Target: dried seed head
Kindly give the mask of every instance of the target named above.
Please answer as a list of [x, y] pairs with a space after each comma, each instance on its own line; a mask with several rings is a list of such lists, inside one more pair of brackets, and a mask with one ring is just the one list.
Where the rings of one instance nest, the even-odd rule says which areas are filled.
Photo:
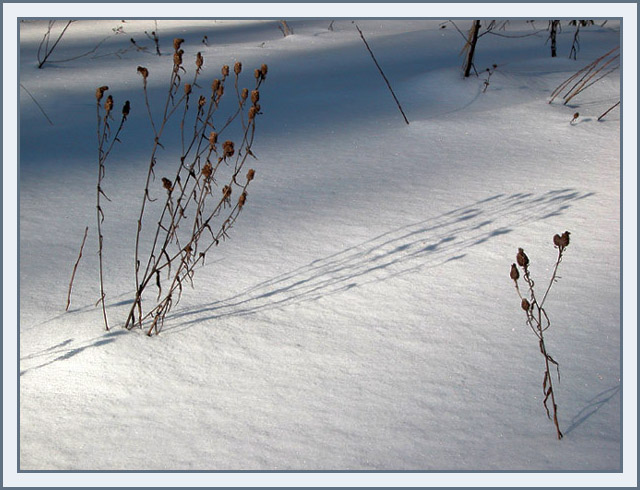
[[201, 52], [198, 52], [196, 56], [196, 66], [198, 70], [198, 71], [202, 68], [204, 60], [202, 56]]
[[229, 74], [229, 66], [227, 65], [223, 65], [221, 72], [223, 77], [227, 77]]
[[529, 302], [526, 298], [523, 298], [521, 302], [521, 306], [524, 311], [529, 311], [529, 310], [531, 306]]
[[230, 198], [232, 192], [232, 188], [229, 185], [225, 185], [222, 190], [223, 196], [223, 197], [225, 200]]
[[511, 266], [510, 276], [512, 280], [517, 281], [519, 278], [519, 272], [515, 263], [514, 262]]
[[254, 179], [255, 173], [254, 169], [249, 169], [246, 176], [248, 182], [252, 181]]
[[268, 71], [268, 67], [266, 64], [262, 64], [260, 69], [261, 75], [263, 79], [266, 78], [267, 73]]
[[258, 114], [258, 108], [257, 110], [256, 106], [253, 106], [249, 109], [248, 113], [248, 117], [249, 121], [251, 121], [255, 119], [256, 114]]
[[259, 69], [255, 69], [254, 72], [254, 76], [256, 79], [260, 79], [261, 75], [261, 73]]
[[241, 93], [241, 97], [243, 101], [247, 99], [248, 97], [249, 92], [247, 88], [244, 88]]
[[212, 93], [216, 93], [220, 85], [220, 80], [218, 79], [214, 79], [211, 86], [212, 90]]
[[224, 85], [222, 84], [220, 84], [216, 92], [218, 99], [220, 99], [224, 93]]
[[234, 143], [230, 140], [226, 140], [223, 144], [223, 154], [225, 158], [233, 155], [235, 151], [234, 147]]
[[184, 51], [180, 50], [176, 52], [175, 52], [173, 56], [174, 66], [177, 67], [181, 66], [183, 61], [182, 60], [182, 56], [183, 52]]
[[218, 134], [215, 132], [211, 132], [209, 136], [209, 142], [212, 148], [217, 142]]
[[257, 90], [253, 90], [251, 93], [251, 100], [254, 105], [259, 101], [259, 91]]
[[184, 89], [185, 95], [189, 95], [191, 93], [192, 89], [192, 85], [188, 83], [187, 82], [184, 86]]
[[213, 170], [212, 166], [210, 162], [207, 162], [205, 166], [203, 167], [201, 172], [203, 176], [207, 179], [209, 179], [211, 176], [213, 172]]
[[529, 259], [522, 248], [518, 248], [518, 253], [516, 257], [516, 261], [518, 265], [524, 268], [528, 267], [529, 261]]
[[127, 100], [124, 105], [122, 109], [122, 113], [124, 120], [129, 115], [130, 109], [130, 102], [131, 101]]
[[236, 62], [234, 65], [234, 72], [237, 76], [238, 75], [241, 73], [242, 69], [242, 63], [240, 62]]
[[110, 94], [107, 98], [106, 102], [104, 107], [107, 113], [111, 112], [111, 111], [113, 108], [114, 103], [113, 98]]
[[565, 231], [560, 238], [560, 243], [563, 248], [567, 247], [569, 245], [570, 239], [569, 237], [570, 233], [571, 232]]
[[137, 72], [142, 75], [142, 76], [145, 81], [148, 77], [149, 73], [147, 68], [140, 66], [137, 67]]
[[205, 97], [201, 95], [199, 98], [198, 103], [198, 107], [202, 108], [206, 103], [206, 99]]
[[170, 192], [173, 190], [172, 181], [167, 178], [163, 177], [162, 179], [163, 187]]
[[239, 196], [238, 203], [239, 208], [241, 208], [245, 205], [246, 201], [247, 195], [246, 191]]
[[180, 38], [174, 38], [173, 42], [173, 46], [175, 51], [178, 52], [182, 43], [184, 42], [184, 39]]
[[103, 96], [105, 91], [109, 90], [108, 86], [102, 86], [96, 89], [96, 98], [98, 102], [102, 99]]
[[574, 120], [578, 118], [580, 114], [578, 113], [580, 112], [576, 112], [575, 114], [574, 112], [573, 118]]

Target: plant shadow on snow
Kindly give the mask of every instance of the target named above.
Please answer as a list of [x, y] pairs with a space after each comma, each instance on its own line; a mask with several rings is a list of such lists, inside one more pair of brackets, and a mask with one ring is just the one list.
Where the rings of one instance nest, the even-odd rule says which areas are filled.
[[576, 429], [597, 412], [620, 392], [620, 384], [603, 391], [588, 401], [588, 404], [576, 415], [572, 418], [570, 426], [565, 431], [565, 435], [567, 435]]
[[[92, 339], [88, 341], [83, 345], [79, 347], [68, 349], [68, 346], [74, 342], [74, 339], [68, 339], [54, 346], [44, 349], [40, 351], [20, 358], [20, 364], [36, 359], [47, 358], [45, 362], [32, 366], [20, 371], [20, 377], [31, 371], [39, 369], [59, 361], [67, 360], [77, 355], [90, 348], [99, 347], [109, 344], [115, 341], [117, 337], [126, 334], [126, 331], [122, 330], [120, 331], [113, 331], [107, 332], [100, 336]], [[50, 358], [56, 356], [52, 359]]]
[[549, 191], [538, 195], [532, 193], [498, 194], [426, 220], [395, 229], [342, 251], [314, 261], [304, 266], [260, 283], [240, 293], [206, 306], [191, 308], [172, 315], [173, 325], [165, 326], [165, 333], [179, 331], [207, 320], [247, 315], [300, 303], [314, 301], [355, 288], [436, 267], [465, 257], [471, 248], [511, 232], [516, 227], [535, 221], [559, 216], [575, 202], [593, 196], [592, 192], [580, 192], [570, 188]]

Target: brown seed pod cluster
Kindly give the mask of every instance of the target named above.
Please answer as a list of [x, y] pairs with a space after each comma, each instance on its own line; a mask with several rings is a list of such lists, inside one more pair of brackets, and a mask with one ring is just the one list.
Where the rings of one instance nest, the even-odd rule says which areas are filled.
[[264, 80], [266, 77], [268, 71], [268, 67], [266, 64], [262, 64], [260, 70], [261, 79]]
[[203, 167], [201, 172], [203, 176], [207, 179], [209, 179], [213, 173], [213, 168], [210, 162], [207, 162], [204, 167]]
[[256, 89], [251, 92], [251, 100], [254, 105], [256, 105], [259, 100], [260, 96], [259, 91]]
[[212, 94], [216, 94], [220, 86], [220, 82], [221, 83], [219, 79], [214, 79], [211, 86], [212, 92]]
[[518, 280], [520, 276], [519, 272], [515, 263], [511, 265], [510, 276], [512, 280], [516, 281]]
[[230, 140], [226, 140], [223, 144], [223, 154], [224, 158], [231, 157], [235, 152], [234, 143]]
[[181, 49], [177, 51], [176, 51], [173, 56], [174, 66], [175, 69], [179, 68], [182, 65], [183, 61], [182, 56], [185, 52]]
[[243, 88], [241, 92], [241, 98], [244, 102], [248, 97], [249, 92], [247, 88]]
[[174, 51], [176, 51], [177, 52], [180, 48], [182, 44], [183, 42], [184, 44], [184, 39], [180, 38], [174, 38], [173, 43]]
[[223, 195], [223, 199], [228, 200], [230, 197], [232, 193], [232, 190], [230, 186], [229, 185], [225, 185], [222, 190]]
[[198, 107], [201, 108], [206, 104], [206, 99], [205, 97], [201, 95], [199, 98], [198, 103]]
[[105, 105], [104, 107], [107, 113], [109, 113], [112, 111], [114, 104], [113, 96], [109, 95], [106, 100]]
[[203, 57], [201, 53], [202, 52], [198, 52], [196, 56], [196, 65], [198, 74], [201, 71], [204, 61]]
[[516, 261], [519, 266], [524, 268], [526, 269], [527, 268], [529, 263], [529, 259], [522, 248], [519, 248], [516, 257]]
[[211, 149], [215, 149], [215, 145], [217, 142], [218, 134], [215, 132], [211, 132], [209, 136], [209, 140], [210, 146]]
[[248, 117], [249, 121], [253, 121], [258, 113], [258, 109], [255, 105], [251, 107], [248, 112]]
[[245, 191], [239, 196], [238, 203], [239, 208], [241, 208], [245, 205], [247, 196], [247, 192]]
[[184, 86], [184, 89], [185, 95], [190, 95], [192, 90], [192, 85], [188, 83], [187, 82]]
[[249, 182], [253, 180], [255, 176], [255, 170], [253, 169], [249, 169], [246, 176], [247, 182]]
[[172, 181], [165, 177], [162, 178], [163, 187], [170, 192], [174, 189], [173, 188]]
[[223, 78], [226, 78], [228, 75], [229, 77], [229, 66], [227, 65], [223, 65], [221, 71]]
[[149, 75], [148, 69], [146, 67], [138, 66], [137, 69], [137, 73], [138, 73], [142, 76], [144, 81], [146, 81]]
[[242, 63], [240, 62], [236, 62], [234, 65], [234, 72], [237, 76], [238, 75], [241, 73], [242, 69]]
[[95, 95], [98, 102], [103, 98], [104, 92], [108, 90], [110, 88], [107, 86], [102, 86], [98, 88], [97, 87]]
[[559, 234], [554, 235], [553, 240], [554, 245], [558, 248], [562, 250], [568, 246], [570, 241], [570, 232], [566, 231], [561, 235]]

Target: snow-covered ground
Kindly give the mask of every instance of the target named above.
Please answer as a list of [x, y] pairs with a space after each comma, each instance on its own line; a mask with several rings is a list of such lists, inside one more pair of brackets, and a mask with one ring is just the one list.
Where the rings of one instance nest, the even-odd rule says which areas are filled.
[[[162, 57], [143, 32], [157, 29], [153, 21], [99, 20], [73, 23], [42, 70], [37, 68], [36, 55], [47, 21], [28, 21], [20, 24], [19, 269], [19, 462], [21, 470], [554, 470], [617, 472], [621, 467], [621, 128], [619, 107], [597, 121], [620, 97], [619, 72], [602, 79], [566, 105], [547, 103], [554, 88], [573, 73], [621, 43], [619, 21], [582, 28], [577, 60], [568, 59], [574, 29], [566, 25], [558, 37], [558, 58], [550, 58], [546, 32], [526, 36], [547, 23], [512, 20], [502, 32], [480, 38], [475, 61], [480, 77], [461, 78], [463, 40], [452, 24], [434, 20], [369, 20], [357, 21], [411, 123], [406, 125], [351, 20], [292, 20], [293, 35], [284, 38], [276, 21], [157, 21]], [[137, 66], [148, 67], [151, 100], [161, 100], [171, 68], [172, 38], [182, 36], [188, 69], [200, 50], [205, 60], [202, 81], [217, 78], [221, 65], [241, 61], [248, 71], [268, 63], [254, 145], [256, 178], [230, 240], [215, 249], [156, 338], [122, 328], [134, 291], [132, 254], [137, 215], [152, 141]], [[542, 289], [549, 279], [556, 256], [552, 236], [569, 229], [572, 240], [546, 304], [552, 324], [546, 334], [547, 349], [560, 364], [561, 380], [555, 386], [563, 441], [558, 441], [541, 402], [544, 362], [508, 273], [519, 246], [529, 254], [533, 277]], [[107, 166], [104, 187], [112, 202], [103, 203], [106, 302], [113, 330], [105, 332], [98, 300], [95, 210], [96, 144], [95, 88], [107, 84], [118, 108], [130, 98], [132, 113]], [[75, 279], [70, 311], [65, 312], [67, 288], [86, 225], [90, 233]], [[483, 93], [484, 68], [498, 65]], [[60, 61], [88, 51], [107, 37], [94, 53], [71, 61]], [[113, 54], [132, 46], [130, 38], [149, 49]], [[455, 21], [465, 33], [471, 22]], [[161, 165], [171, 165], [169, 147]]]

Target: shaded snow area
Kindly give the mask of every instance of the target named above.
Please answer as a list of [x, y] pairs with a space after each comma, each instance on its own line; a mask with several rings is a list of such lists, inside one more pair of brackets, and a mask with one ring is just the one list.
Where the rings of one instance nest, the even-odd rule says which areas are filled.
[[[560, 98], [548, 105], [552, 91], [568, 77], [620, 44], [620, 22], [602, 20], [581, 29], [577, 61], [568, 58], [575, 29], [566, 24], [558, 36], [558, 57], [551, 58], [545, 21], [511, 20], [498, 35], [481, 36], [476, 49], [476, 75], [463, 79], [461, 53], [471, 22], [426, 20], [365, 20], [357, 22], [411, 123], [407, 125], [351, 20], [291, 20], [292, 35], [284, 37], [278, 21], [123, 21], [119, 19], [73, 22], [41, 70], [37, 68], [37, 51], [48, 21], [27, 21], [20, 23], [19, 310], [19, 460], [20, 470], [517, 470], [618, 472], [621, 467], [621, 200], [620, 107], [597, 119], [620, 99], [619, 70], [596, 82], [564, 106]], [[166, 98], [175, 36], [183, 39], [185, 81], [193, 76], [197, 51], [205, 60], [196, 94], [205, 93], [223, 65], [242, 61], [244, 81], [253, 84], [253, 69], [268, 63], [268, 74], [262, 86], [251, 165], [256, 171], [246, 203], [227, 239], [211, 251], [156, 336], [123, 328], [134, 297], [134, 254], [136, 228], [153, 139], [137, 66], [149, 68], [149, 102], [157, 117]], [[544, 335], [548, 352], [560, 365], [560, 381], [552, 370], [562, 441], [543, 407], [544, 360], [508, 273], [519, 246], [527, 251], [536, 288], [546, 289], [558, 254], [551, 238], [567, 229], [572, 237], [544, 307], [552, 323]], [[115, 101], [115, 129], [123, 102], [130, 99], [131, 113], [105, 166], [102, 231], [106, 308], [112, 330], [105, 331], [99, 299], [96, 211], [97, 146], [95, 89], [106, 84]], [[162, 139], [152, 197], [163, 195], [160, 178], [178, 165], [179, 131], [176, 124]], [[75, 277], [69, 311], [65, 311], [69, 283], [86, 226], [90, 231]], [[145, 32], [157, 31], [161, 56]], [[142, 234], [148, 238], [153, 226], [153, 209]], [[66, 22], [56, 21], [50, 45]]]

